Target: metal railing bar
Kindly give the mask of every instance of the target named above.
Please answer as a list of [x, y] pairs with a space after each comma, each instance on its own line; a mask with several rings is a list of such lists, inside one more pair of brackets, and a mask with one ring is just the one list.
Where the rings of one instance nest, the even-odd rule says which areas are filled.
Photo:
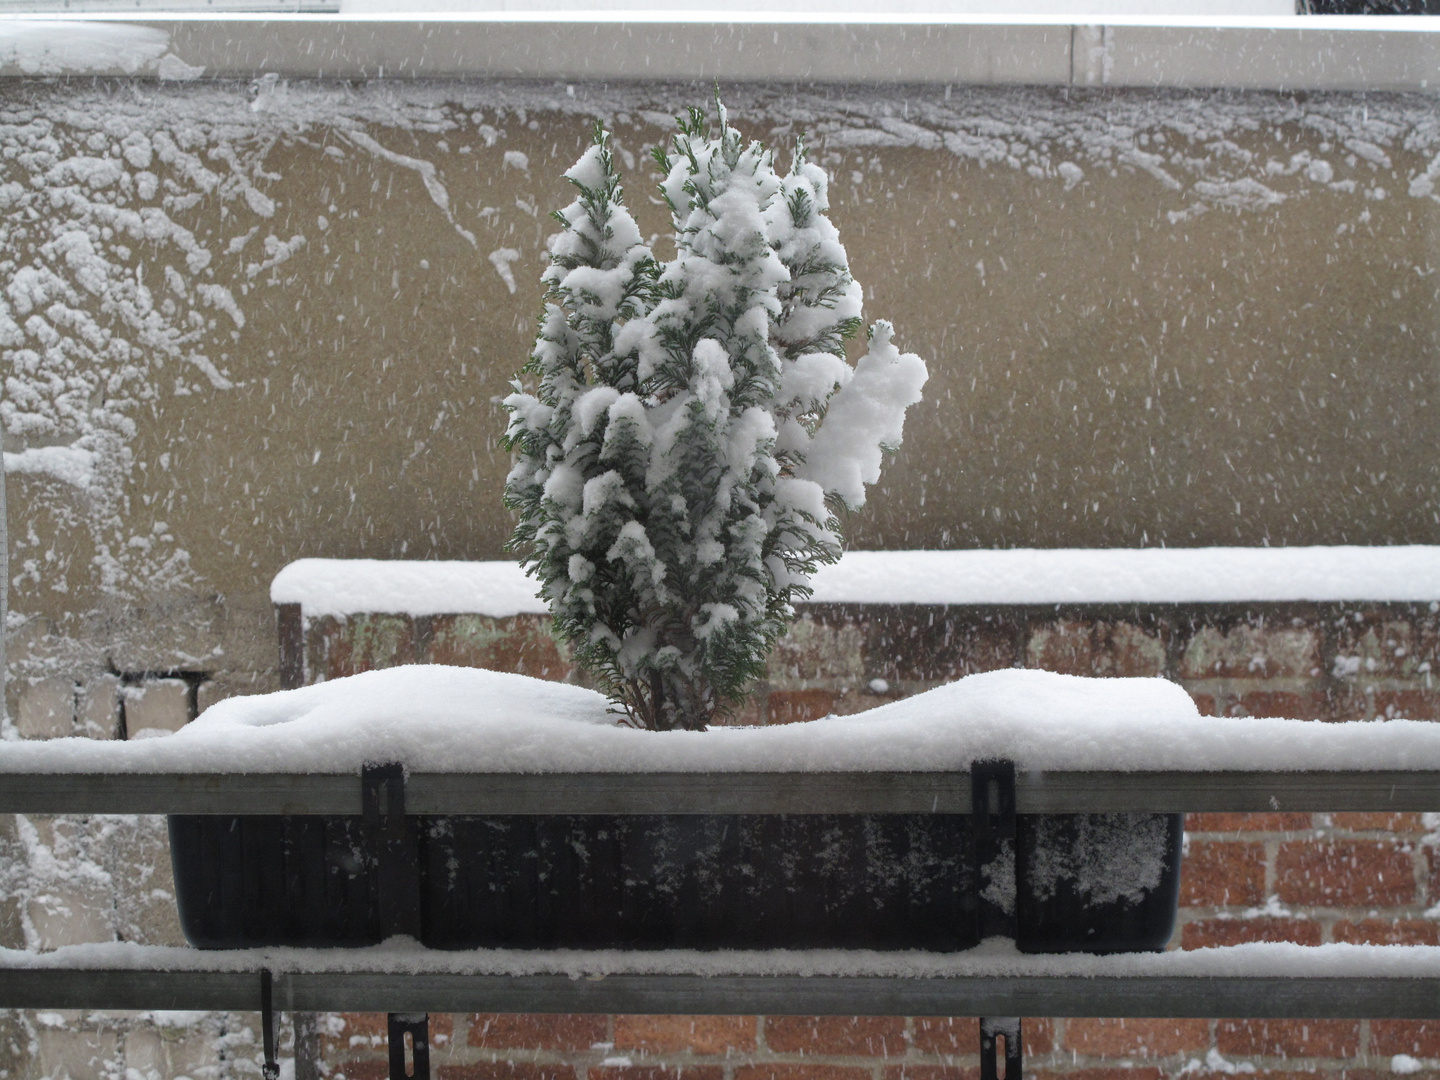
[[[985, 976], [964, 977], [612, 975], [588, 979], [557, 975], [508, 976], [425, 972], [275, 972], [274, 999], [277, 1009], [309, 1011], [430, 1011], [744, 1014], [785, 1012], [812, 1015], [996, 1015], [1135, 1017], [1376, 1018], [1423, 1019], [1440, 1017], [1440, 977]], [[0, 969], [0, 1008], [254, 1009], [258, 1000], [259, 972], [127, 970]]]
[[[965, 772], [409, 774], [406, 784], [406, 804], [413, 814], [658, 814], [969, 813], [971, 777]], [[1019, 813], [1143, 812], [1388, 811], [1440, 811], [1440, 770], [1360, 771], [1288, 771], [1020, 772], [1016, 778]], [[0, 813], [360, 814], [359, 774], [0, 773]]]

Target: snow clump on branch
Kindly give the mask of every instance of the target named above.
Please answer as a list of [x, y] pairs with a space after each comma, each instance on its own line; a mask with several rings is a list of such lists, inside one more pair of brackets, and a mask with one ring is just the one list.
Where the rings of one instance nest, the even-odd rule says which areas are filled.
[[828, 179], [798, 143], [788, 175], [778, 174], [770, 149], [740, 137], [720, 104], [716, 135], [695, 108], [682, 120], [670, 152], [656, 151], [675, 234], [676, 256], [665, 264], [654, 259], [625, 203], [606, 132], [597, 124], [594, 144], [566, 174], [576, 200], [555, 216], [561, 225], [543, 279], [548, 296], [533, 354], [522, 373], [536, 380], [531, 392], [514, 383], [506, 445], [517, 455], [504, 494], [520, 519], [511, 542], [539, 582], [559, 632], [633, 725], [657, 730], [700, 729], [733, 711], [758, 676], [819, 565], [836, 561], [843, 549], [838, 511], [860, 509], [886, 452], [900, 445], [905, 410], [918, 401], [928, 372], [918, 356], [898, 351], [888, 322], [870, 326], [868, 350], [852, 369], [844, 347], [863, 327], [861, 293], [828, 212]]

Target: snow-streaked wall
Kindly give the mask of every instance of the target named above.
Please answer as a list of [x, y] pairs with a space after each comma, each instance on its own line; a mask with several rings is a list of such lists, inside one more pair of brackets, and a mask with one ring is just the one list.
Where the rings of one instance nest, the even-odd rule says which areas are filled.
[[[264, 78], [251, 82], [6, 83], [0, 105], [3, 418], [11, 497], [13, 670], [22, 675], [92, 670], [204, 669], [265, 686], [274, 664], [268, 581], [296, 557], [498, 558], [510, 525], [498, 496], [507, 464], [498, 400], [531, 344], [549, 212], [567, 197], [557, 174], [577, 156], [596, 117], [611, 123], [643, 229], [662, 231], [647, 158], [683, 104], [704, 101], [706, 87], [426, 83], [317, 84]], [[895, 320], [901, 344], [928, 359], [932, 379], [907, 425], [906, 446], [850, 532], [857, 548], [1433, 543], [1440, 525], [1436, 351], [1440, 125], [1430, 96], [931, 88], [745, 88], [725, 91], [739, 125], [784, 147], [802, 129], [833, 176], [833, 210], [872, 316]]]

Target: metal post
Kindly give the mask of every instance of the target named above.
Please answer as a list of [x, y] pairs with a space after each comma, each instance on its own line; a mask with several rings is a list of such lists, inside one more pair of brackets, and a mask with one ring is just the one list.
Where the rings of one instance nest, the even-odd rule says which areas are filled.
[[279, 653], [279, 677], [282, 690], [300, 688], [304, 683], [305, 653], [305, 638], [302, 605], [296, 604], [275, 604]]
[[412, 823], [406, 816], [404, 768], [399, 763], [368, 764], [362, 768], [362, 808], [367, 839], [375, 861], [379, 915], [383, 937], [406, 935], [419, 940], [421, 929], [418, 853]]
[[[389, 1058], [389, 1080], [429, 1080], [428, 1013], [388, 1013], [387, 1020], [388, 1052]], [[410, 1035], [411, 1067], [407, 1072], [405, 1035]]]
[[1003, 1080], [1022, 1080], [1021, 1018], [1013, 1017], [1001, 1018], [980, 1018], [980, 1080], [1002, 1080], [998, 1067], [999, 1063], [997, 1043], [1004, 1041], [1004, 1065]]
[[[971, 768], [972, 821], [973, 825], [977, 934], [981, 940], [994, 936], [1015, 938], [1016, 934], [1015, 896], [1016, 772], [1013, 761], [973, 761]], [[991, 898], [997, 895], [1009, 897], [1009, 908]], [[993, 888], [995, 875], [1005, 875], [1010, 879]]]
[[279, 1072], [276, 1050], [275, 1017], [273, 1006], [273, 981], [271, 972], [267, 969], [262, 969], [260, 973], [260, 1005], [262, 1032], [263, 1058], [262, 1075], [265, 1080], [278, 1080]]

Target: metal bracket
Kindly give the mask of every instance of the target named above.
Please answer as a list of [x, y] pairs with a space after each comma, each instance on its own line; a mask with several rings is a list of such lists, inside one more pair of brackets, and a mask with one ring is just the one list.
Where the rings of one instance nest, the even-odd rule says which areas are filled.
[[1013, 839], [1016, 831], [1016, 770], [1013, 762], [1007, 760], [973, 761], [971, 767], [972, 803], [975, 837], [986, 840]]
[[[389, 1080], [429, 1080], [430, 1075], [427, 1013], [388, 1013], [387, 1018], [387, 1030], [389, 1065]], [[411, 1070], [407, 1071], [405, 1037], [408, 1033], [410, 1037]]]
[[273, 1006], [273, 980], [271, 972], [267, 969], [262, 969], [260, 973], [260, 1006], [262, 1030], [263, 1057], [262, 1074], [264, 1080], [278, 1080], [280, 1072], [276, 1052], [275, 1013]]
[[1003, 1039], [1004, 1047], [1004, 1065], [1003, 1080], [1022, 1080], [1022, 1056], [1021, 1019], [1014, 1017], [1004, 1018], [980, 1018], [980, 1080], [1000, 1080], [997, 1043]]
[[[977, 934], [980, 939], [995, 936], [1015, 938], [1016, 934], [1015, 904], [1016, 770], [1013, 762], [1006, 760], [974, 761], [971, 766], [972, 821], [974, 852]], [[1009, 910], [997, 898], [1009, 898]], [[998, 876], [1009, 880], [996, 881]]]
[[366, 764], [361, 772], [362, 808], [367, 840], [375, 862], [377, 882], [377, 901], [382, 934], [385, 938], [404, 934], [419, 939], [421, 929], [418, 854], [413, 823], [406, 817], [404, 768], [400, 763]]

